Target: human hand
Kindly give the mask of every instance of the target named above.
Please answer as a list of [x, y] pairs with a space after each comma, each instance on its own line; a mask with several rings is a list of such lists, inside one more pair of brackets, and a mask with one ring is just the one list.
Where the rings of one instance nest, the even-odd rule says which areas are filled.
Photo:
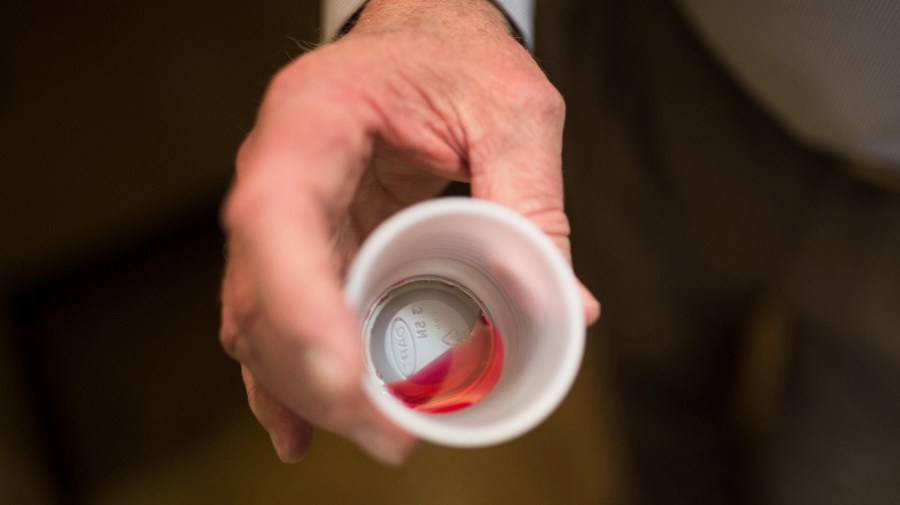
[[[312, 424], [349, 438], [378, 460], [399, 464], [414, 446], [414, 439], [383, 418], [365, 398], [360, 382], [364, 369], [357, 321], [342, 299], [341, 277], [367, 233], [390, 215], [405, 206], [437, 195], [449, 180], [470, 181], [473, 197], [492, 200], [519, 212], [545, 231], [568, 257], [568, 222], [563, 210], [560, 158], [564, 102], [528, 54], [511, 36], [503, 16], [486, 0], [440, 2], [417, 0], [370, 0], [353, 30], [340, 40], [304, 55], [281, 70], [271, 83], [260, 108], [257, 123], [238, 152], [236, 179], [223, 210], [229, 255], [223, 287], [221, 340], [228, 353], [241, 363], [251, 409], [268, 432], [282, 461], [299, 461], [309, 447]], [[588, 322], [597, 319], [600, 305], [585, 290], [585, 312]]]

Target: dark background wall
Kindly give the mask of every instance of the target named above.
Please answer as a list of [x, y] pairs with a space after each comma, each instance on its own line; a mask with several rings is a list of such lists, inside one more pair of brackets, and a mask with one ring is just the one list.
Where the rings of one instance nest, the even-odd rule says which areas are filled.
[[8, 2], [0, 10], [0, 308], [0, 504], [95, 503], [399, 503], [592, 503], [614, 501], [618, 492], [600, 362], [589, 360], [572, 396], [549, 422], [521, 440], [496, 448], [468, 452], [425, 446], [407, 467], [397, 470], [381, 469], [344, 441], [322, 433], [308, 461], [296, 466], [280, 465], [245, 405], [237, 366], [224, 356], [217, 343], [217, 291], [222, 259], [216, 212], [231, 175], [233, 154], [247, 130], [270, 74], [301, 52], [302, 42], [317, 40], [318, 8], [316, 0], [244, 2], [118, 2], [94, 0], [87, 2]]

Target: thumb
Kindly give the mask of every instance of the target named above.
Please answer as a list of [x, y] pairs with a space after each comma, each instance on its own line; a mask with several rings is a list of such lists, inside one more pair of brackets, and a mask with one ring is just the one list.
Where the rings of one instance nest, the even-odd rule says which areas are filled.
[[[564, 105], [557, 92], [544, 109], [544, 120], [536, 120], [534, 125], [518, 124], [523, 127], [506, 134], [512, 137], [492, 144], [510, 147], [503, 149], [474, 151], [470, 161], [472, 197], [493, 201], [507, 207], [531, 221], [553, 241], [571, 265], [570, 226], [564, 209], [563, 182], [561, 160]], [[586, 322], [593, 324], [600, 316], [600, 304], [587, 288], [581, 283], [581, 292]]]

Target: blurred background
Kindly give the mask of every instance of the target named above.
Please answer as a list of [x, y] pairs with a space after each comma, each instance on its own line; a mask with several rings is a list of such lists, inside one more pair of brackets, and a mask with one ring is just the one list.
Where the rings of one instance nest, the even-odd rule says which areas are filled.
[[222, 239], [217, 222], [218, 205], [231, 177], [234, 152], [248, 130], [269, 77], [317, 39], [318, 1], [310, 0], [243, 2], [118, 2], [95, 0], [84, 2], [6, 2], [0, 12], [0, 303], [0, 504], [390, 503], [469, 504], [618, 503], [622, 497], [608, 391], [604, 387], [603, 339], [590, 339], [586, 364], [570, 397], [553, 417], [533, 433], [501, 447], [466, 451], [423, 446], [409, 464], [397, 470], [380, 467], [346, 442], [320, 432], [308, 460], [293, 466], [280, 464], [246, 405], [238, 368], [219, 348], [217, 291], [222, 265]]

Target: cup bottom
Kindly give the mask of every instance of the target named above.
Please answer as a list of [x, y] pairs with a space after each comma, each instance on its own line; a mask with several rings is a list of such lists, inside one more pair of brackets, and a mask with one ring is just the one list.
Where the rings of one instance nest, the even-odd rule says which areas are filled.
[[475, 295], [463, 286], [446, 278], [435, 276], [416, 276], [394, 284], [379, 297], [365, 318], [363, 331], [366, 339], [366, 356], [370, 369], [392, 395], [409, 408], [418, 412], [438, 414], [458, 411], [476, 404], [486, 397], [498, 382], [503, 369], [504, 354], [502, 338], [494, 325], [489, 313]]

